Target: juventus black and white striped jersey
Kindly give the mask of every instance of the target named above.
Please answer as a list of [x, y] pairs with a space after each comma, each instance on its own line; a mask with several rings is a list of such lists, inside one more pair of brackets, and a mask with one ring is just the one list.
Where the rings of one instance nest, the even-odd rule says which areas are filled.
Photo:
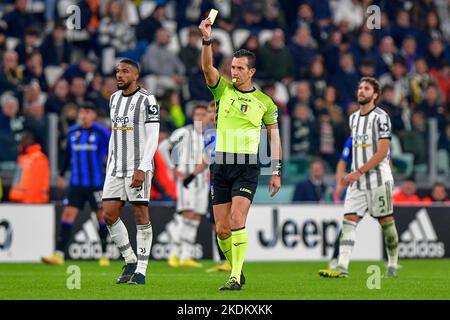
[[[376, 107], [366, 115], [361, 115], [359, 110], [352, 114], [349, 119], [351, 134], [353, 142], [352, 147], [352, 171], [355, 171], [369, 161], [369, 159], [377, 152], [377, 144], [379, 139], [391, 139], [391, 123], [388, 114], [379, 107]], [[370, 190], [379, 187], [387, 181], [393, 181], [389, 160], [389, 151], [387, 157], [380, 162], [376, 167], [363, 174], [356, 183], [359, 190]]]
[[[167, 142], [161, 143], [159, 148], [166, 161], [166, 162], [171, 169], [176, 166], [178, 170], [188, 175], [193, 172], [196, 166], [202, 163], [202, 160], [205, 154], [205, 138], [201, 130], [196, 130], [194, 125], [188, 125], [174, 131], [167, 140]], [[208, 170], [204, 170], [196, 176], [196, 178], [199, 184], [207, 183], [207, 174]]]
[[158, 142], [160, 114], [159, 113], [159, 107], [154, 96], [144, 89], [139, 88], [130, 95], [124, 95], [121, 90], [114, 92], [110, 99], [110, 115], [112, 123], [112, 131], [109, 146], [107, 174], [117, 177], [129, 177], [138, 169], [145, 172], [149, 171], [153, 171], [153, 158]]

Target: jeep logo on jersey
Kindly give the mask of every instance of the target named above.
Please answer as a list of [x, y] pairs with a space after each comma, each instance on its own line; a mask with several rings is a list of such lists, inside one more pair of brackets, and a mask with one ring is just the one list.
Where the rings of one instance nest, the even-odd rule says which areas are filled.
[[116, 124], [120, 124], [124, 125], [128, 123], [129, 122], [129, 118], [125, 116], [126, 117], [122, 116], [123, 117], [116, 116], [116, 117], [112, 119], [112, 122]]
[[353, 138], [358, 142], [367, 141], [369, 138], [370, 137], [366, 134], [361, 134], [363, 135], [357, 135]]

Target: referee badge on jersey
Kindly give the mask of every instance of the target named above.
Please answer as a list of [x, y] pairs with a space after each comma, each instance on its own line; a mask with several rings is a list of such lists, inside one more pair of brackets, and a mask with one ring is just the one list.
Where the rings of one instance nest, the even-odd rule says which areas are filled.
[[248, 109], [248, 105], [244, 104], [242, 105], [241, 106], [241, 111], [245, 113], [245, 111], [246, 113]]
[[159, 122], [160, 120], [160, 108], [158, 104], [153, 104], [155, 105], [147, 105], [146, 108], [146, 114], [145, 121], [146, 123], [151, 122]]

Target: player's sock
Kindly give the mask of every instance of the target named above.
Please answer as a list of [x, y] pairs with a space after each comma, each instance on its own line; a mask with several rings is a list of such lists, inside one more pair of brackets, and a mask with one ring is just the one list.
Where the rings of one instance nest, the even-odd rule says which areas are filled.
[[351, 253], [355, 243], [356, 235], [356, 229], [357, 223], [352, 221], [344, 220], [343, 223], [342, 234], [340, 240], [340, 247], [339, 251], [340, 251], [338, 262], [338, 267], [344, 268], [344, 269], [348, 270], [349, 261]]
[[107, 241], [108, 229], [106, 223], [99, 223], [99, 236], [101, 241], [102, 255], [104, 257], [106, 256], [107, 252]]
[[384, 240], [387, 252], [388, 258], [388, 267], [392, 267], [397, 268], [398, 258], [398, 235], [397, 230], [395, 224], [395, 220], [390, 222], [382, 225], [382, 228], [384, 236]]
[[245, 227], [238, 230], [232, 230], [232, 249], [231, 247], [232, 255], [232, 266], [231, 277], [235, 277], [239, 283], [240, 277], [248, 245], [248, 233]]
[[183, 225], [183, 216], [180, 214], [176, 213], [174, 216], [173, 220], [169, 222], [168, 226], [168, 230], [170, 235], [170, 251], [169, 256], [174, 256], [179, 257], [180, 255], [180, 249], [181, 245], [180, 241], [181, 229]]
[[137, 262], [137, 258], [131, 246], [127, 230], [120, 217], [116, 222], [108, 227], [109, 232], [112, 239], [118, 248], [126, 263], [128, 264]]
[[342, 230], [340, 230], [338, 235], [335, 241], [333, 251], [332, 259], [338, 259], [339, 253], [339, 242], [340, 242], [339, 240], [342, 234]]
[[138, 259], [136, 273], [142, 273], [145, 277], [149, 258], [151, 250], [153, 232], [152, 234], [152, 227], [151, 223], [143, 225], [137, 225], [137, 237], [136, 235], [137, 243], [137, 247]]
[[220, 249], [227, 260], [230, 264], [231, 266], [232, 264], [232, 236], [229, 236], [229, 237], [225, 239], [220, 239], [217, 235], [217, 241]]
[[64, 253], [68, 243], [72, 234], [73, 227], [73, 223], [64, 221], [61, 221], [61, 227], [59, 236], [56, 247], [56, 254], [62, 257], [64, 257]]
[[183, 218], [183, 225], [181, 231], [180, 241], [181, 245], [181, 250], [180, 261], [192, 258], [192, 248], [195, 243], [197, 235], [197, 231], [201, 220], [194, 220], [186, 218]]
[[220, 250], [219, 239], [216, 234], [215, 240], [216, 240], [217, 249], [218, 248], [219, 248], [218, 253], [219, 253], [220, 261], [222, 262], [226, 260], [228, 260], [225, 256], [222, 250]]

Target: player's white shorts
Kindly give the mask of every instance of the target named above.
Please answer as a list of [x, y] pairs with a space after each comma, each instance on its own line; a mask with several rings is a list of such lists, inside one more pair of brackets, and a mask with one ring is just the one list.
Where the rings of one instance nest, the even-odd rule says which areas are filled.
[[206, 214], [208, 209], [209, 195], [209, 183], [203, 183], [197, 187], [195, 180], [191, 182], [187, 188], [183, 186], [182, 179], [177, 179], [177, 206], [176, 208], [177, 212], [188, 211], [192, 211], [198, 214], [202, 215]]
[[132, 177], [115, 177], [110, 175], [106, 175], [105, 181], [103, 189], [102, 201], [112, 200], [128, 201], [133, 204], [137, 204], [142, 205], [148, 204], [150, 197], [150, 193], [152, 174], [150, 171], [145, 174], [145, 180], [140, 188], [131, 188], [130, 186], [132, 182]]
[[383, 185], [375, 189], [369, 190], [358, 190], [355, 183], [347, 189], [347, 192], [344, 204], [344, 214], [356, 213], [358, 216], [363, 217], [367, 212], [373, 217], [378, 218], [394, 214], [393, 213], [393, 202], [392, 197], [393, 185], [393, 181], [386, 181]]

